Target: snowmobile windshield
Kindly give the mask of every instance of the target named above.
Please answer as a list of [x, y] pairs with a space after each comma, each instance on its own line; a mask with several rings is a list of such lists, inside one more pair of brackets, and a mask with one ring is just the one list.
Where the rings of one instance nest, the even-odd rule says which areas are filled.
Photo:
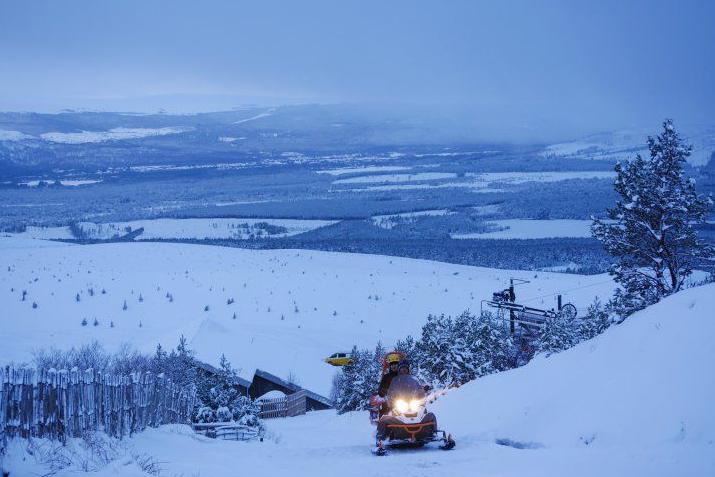
[[393, 378], [387, 394], [388, 400], [401, 399], [423, 399], [425, 396], [425, 392], [422, 384], [411, 375], [399, 375]]

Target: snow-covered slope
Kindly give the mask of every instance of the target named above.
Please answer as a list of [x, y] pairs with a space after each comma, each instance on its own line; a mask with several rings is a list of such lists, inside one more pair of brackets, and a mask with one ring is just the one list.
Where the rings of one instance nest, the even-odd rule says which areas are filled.
[[[448, 393], [432, 406], [442, 427], [454, 433], [458, 443], [454, 451], [446, 452], [433, 449], [395, 450], [382, 459], [369, 454], [372, 432], [365, 412], [337, 415], [332, 411], [313, 412], [301, 417], [268, 421], [268, 439], [264, 442], [240, 443], [210, 440], [192, 435], [187, 427], [169, 426], [142, 433], [127, 441], [133, 453], [151, 454], [160, 465], [163, 475], [208, 475], [222, 477], [236, 475], [236, 469], [249, 469], [252, 476], [367, 476], [594, 476], [715, 476], [715, 413], [711, 410], [715, 397], [715, 384], [711, 371], [715, 363], [715, 321], [711, 318], [715, 300], [715, 284], [684, 291], [639, 313], [595, 339], [548, 358], [540, 357], [522, 368], [483, 378]], [[96, 476], [143, 476], [131, 459], [115, 461]], [[30, 459], [21, 463], [22, 448], [15, 446], [5, 465], [39, 473], [43, 468]]]
[[[196, 245], [149, 243], [121, 243], [79, 246], [16, 238], [0, 238], [0, 323], [5, 343], [0, 351], [0, 362], [30, 360], [33, 349], [52, 345], [63, 348], [95, 340], [113, 349], [127, 342], [144, 351], [152, 351], [159, 341], [165, 347], [175, 345], [183, 333], [200, 358], [216, 365], [222, 352], [249, 378], [257, 367], [284, 377], [294, 373], [302, 385], [318, 393], [328, 394], [334, 369], [321, 361], [333, 352], [349, 350], [355, 344], [372, 348], [380, 339], [388, 347], [398, 339], [418, 332], [429, 313], [457, 314], [468, 308], [478, 312], [481, 299], [491, 298], [491, 293], [507, 286], [510, 276], [532, 281], [517, 288], [517, 296], [534, 306], [555, 307], [554, 293], [562, 292], [565, 299], [584, 309], [595, 297], [609, 294], [613, 286], [608, 277], [490, 269], [392, 257], [293, 250], [258, 251]], [[22, 290], [27, 290], [26, 301], [22, 301]]]
[[[468, 384], [444, 398], [437, 408], [444, 418], [453, 420], [458, 433], [475, 435], [481, 440], [493, 441], [500, 438], [547, 447], [628, 447], [639, 448], [681, 446], [700, 446], [715, 451], [715, 411], [715, 381], [712, 370], [715, 363], [715, 322], [712, 318], [715, 307], [715, 284], [686, 290], [632, 316], [622, 324], [613, 327], [603, 334], [574, 348], [547, 358], [539, 357], [524, 367], [484, 378]], [[472, 412], [461, 412], [467, 402]], [[711, 465], [715, 465], [715, 453], [709, 456]]]
[[[653, 132], [645, 130], [622, 130], [595, 134], [577, 140], [547, 146], [540, 154], [544, 157], [604, 160], [631, 160], [639, 153], [644, 156], [648, 155], [647, 143], [646, 138]], [[715, 149], [715, 131], [709, 126], [697, 126], [685, 127], [685, 140], [694, 147], [688, 161], [692, 166], [703, 166], [709, 161]]]

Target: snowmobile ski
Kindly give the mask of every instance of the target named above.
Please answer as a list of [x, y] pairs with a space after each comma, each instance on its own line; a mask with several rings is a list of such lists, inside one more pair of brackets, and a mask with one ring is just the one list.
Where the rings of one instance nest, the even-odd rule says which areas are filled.
[[456, 445], [456, 443], [451, 434], [447, 434], [445, 438], [444, 439], [443, 443], [440, 447], [440, 449], [445, 450], [449, 450], [453, 449]]
[[375, 447], [372, 451], [373, 454], [377, 456], [383, 456], [387, 455], [387, 450], [382, 442], [383, 441], [378, 441]]

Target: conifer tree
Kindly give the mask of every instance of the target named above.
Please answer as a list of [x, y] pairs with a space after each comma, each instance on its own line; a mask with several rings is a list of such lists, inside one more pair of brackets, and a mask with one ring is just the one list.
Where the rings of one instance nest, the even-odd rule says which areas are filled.
[[474, 365], [477, 378], [478, 377], [509, 369], [511, 365], [514, 352], [514, 344], [510, 333], [505, 325], [497, 320], [491, 313], [486, 312], [481, 314], [477, 321], [473, 335], [473, 340], [472, 344]]
[[582, 318], [578, 320], [578, 328], [579, 340], [588, 340], [604, 332], [610, 325], [610, 320], [608, 312], [604, 308], [597, 297], [592, 304], [588, 308], [586, 315]]
[[573, 322], [568, 320], [560, 314], [547, 319], [542, 328], [537, 341], [537, 347], [539, 352], [544, 352], [548, 355], [568, 349], [575, 345], [578, 341], [577, 330]]
[[619, 198], [614, 208], [608, 210], [608, 221], [594, 220], [592, 227], [593, 234], [616, 260], [610, 271], [620, 286], [609, 306], [623, 317], [658, 301], [663, 297], [681, 290], [699, 260], [713, 256], [713, 248], [698, 239], [694, 225], [702, 223], [712, 203], [712, 199], [696, 194], [694, 180], [685, 178], [684, 167], [692, 150], [675, 130], [671, 120], [665, 120], [660, 136], [648, 139], [649, 157], [645, 158], [639, 154], [630, 162], [616, 165], [615, 189]]

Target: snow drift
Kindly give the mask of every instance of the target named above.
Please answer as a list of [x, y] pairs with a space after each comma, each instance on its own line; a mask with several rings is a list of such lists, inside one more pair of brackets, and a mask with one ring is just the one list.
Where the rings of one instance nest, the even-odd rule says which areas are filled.
[[579, 446], [607, 446], [642, 447], [678, 445], [706, 446], [710, 452], [701, 456], [711, 467], [715, 467], [713, 443], [715, 439], [715, 381], [712, 370], [715, 363], [715, 322], [712, 318], [715, 307], [715, 284], [683, 291], [633, 315], [622, 324], [611, 328], [604, 334], [564, 352], [548, 357], [538, 357], [527, 366], [474, 381], [451, 393], [438, 404], [437, 411], [444, 421], [453, 424], [457, 434], [473, 434], [480, 439], [526, 447]]

